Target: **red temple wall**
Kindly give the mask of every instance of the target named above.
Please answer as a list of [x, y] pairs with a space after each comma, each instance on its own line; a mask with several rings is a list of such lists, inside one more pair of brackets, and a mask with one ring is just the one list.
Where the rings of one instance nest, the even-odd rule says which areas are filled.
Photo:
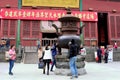
[[[93, 8], [93, 11], [100, 12], [104, 12], [108, 13], [108, 21], [107, 25], [108, 23], [109, 44], [114, 44], [114, 41], [117, 41], [118, 45], [120, 45], [120, 21], [119, 23], [120, 19], [120, 7], [119, 9], [120, 2], [112, 2], [100, 0], [83, 0], [83, 11], [88, 11], [89, 8]], [[21, 44], [24, 45], [36, 45], [36, 39], [38, 38], [42, 38], [42, 34], [39, 30], [40, 26], [40, 21], [28, 20], [22, 20], [21, 23], [21, 31], [20, 35], [21, 39]], [[17, 20], [2, 20], [1, 18], [0, 25], [0, 32], [1, 32], [0, 36], [1, 38], [8, 37], [11, 39], [11, 44], [15, 43], [17, 31], [16, 32], [17, 28], [16, 30], [18, 23], [17, 25]], [[84, 31], [84, 43], [86, 46], [97, 45], [98, 41], [97, 23], [98, 22], [84, 22], [86, 23], [85, 27], [83, 31]], [[5, 8], [5, 7], [8, 3], [11, 7], [12, 8], [17, 8], [18, 6], [18, 0], [11, 1], [9, 0], [0, 0], [0, 8]], [[32, 7], [21, 7], [24, 9], [32, 9]], [[112, 13], [113, 8], [114, 9], [116, 10], [116, 13]], [[39, 10], [42, 7], [38, 7]], [[33, 27], [34, 25], [36, 26], [35, 28]], [[58, 9], [63, 9], [64, 8], [60, 8]], [[49, 9], [48, 6], [47, 9]], [[75, 9], [78, 10], [80, 9]], [[55, 8], [57, 9], [59, 8]], [[43, 10], [43, 7], [42, 8]]]

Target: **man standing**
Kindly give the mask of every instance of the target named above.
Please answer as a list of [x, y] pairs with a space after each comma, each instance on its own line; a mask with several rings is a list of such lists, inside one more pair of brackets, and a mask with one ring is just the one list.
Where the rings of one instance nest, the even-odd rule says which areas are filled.
[[75, 40], [73, 38], [70, 45], [69, 43], [69, 64], [72, 76], [71, 79], [76, 78], [78, 78], [78, 72], [76, 64], [77, 59], [78, 49], [77, 51], [78, 47], [76, 43], [75, 45]]
[[108, 63], [108, 49], [106, 47], [104, 57], [105, 63]]
[[98, 63], [101, 63], [101, 58], [102, 52], [100, 48], [101, 47], [98, 47], [97, 52], [98, 59]]

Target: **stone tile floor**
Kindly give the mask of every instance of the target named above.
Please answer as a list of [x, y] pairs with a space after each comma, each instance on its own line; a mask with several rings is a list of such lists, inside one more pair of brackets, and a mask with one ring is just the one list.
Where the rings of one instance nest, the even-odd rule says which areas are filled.
[[[54, 72], [50, 72], [50, 75], [48, 75], [42, 74], [42, 69], [38, 69], [38, 65], [36, 64], [27, 64], [19, 63], [15, 63], [14, 70], [13, 68], [14, 75], [12, 76], [8, 75], [8, 65], [9, 67], [8, 63], [1, 63], [0, 61], [0, 80], [71, 80], [70, 77], [71, 76], [65, 76], [55, 75]], [[73, 79], [76, 80], [120, 80], [120, 62], [112, 62], [107, 64], [103, 63], [87, 62], [86, 61], [86, 65], [85, 68], [87, 72], [87, 74], [79, 76], [77, 79]]]

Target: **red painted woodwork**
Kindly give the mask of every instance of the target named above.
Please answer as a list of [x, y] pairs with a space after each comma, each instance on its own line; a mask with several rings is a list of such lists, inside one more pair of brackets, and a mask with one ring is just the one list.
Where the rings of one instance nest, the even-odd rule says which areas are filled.
[[11, 44], [15, 44], [16, 31], [17, 21], [18, 20], [1, 20], [1, 27], [0, 31], [1, 29], [0, 34], [1, 35], [0, 38], [6, 38], [4, 39], [9, 38], [11, 40], [10, 43]]
[[83, 32], [84, 34], [85, 45], [90, 46], [92, 45], [97, 46], [98, 39], [98, 35], [97, 31], [98, 33], [97, 28], [97, 22], [85, 22], [85, 24], [86, 24]]
[[116, 9], [119, 13], [120, 11], [120, 7], [119, 9], [120, 5], [120, 2], [113, 2], [106, 0], [102, 1], [104, 0], [83, 0], [83, 10], [87, 11], [86, 10], [88, 11], [89, 8], [93, 8], [93, 11], [102, 12], [112, 12], [113, 9]]
[[27, 20], [23, 20], [22, 22], [21, 20], [21, 25], [22, 23], [21, 28], [22, 26], [21, 31], [21, 37], [26, 38], [35, 38], [33, 37], [38, 38], [39, 38], [40, 28], [40, 21], [35, 21]]
[[8, 38], [14, 37], [15, 39], [16, 33], [17, 20], [10, 20], [6, 19], [8, 20], [2, 20], [1, 28], [2, 26], [1, 31], [1, 37], [5, 38], [10, 37]]
[[21, 44], [25, 46], [25, 45], [30, 46], [30, 45], [33, 46], [34, 45], [35, 46], [36, 45], [36, 41], [37, 39], [41, 39], [42, 37], [42, 33], [40, 31], [40, 21], [34, 20], [35, 21], [29, 20], [22, 20], [21, 23]]
[[1, 37], [1, 22], [2, 20], [0, 18], [0, 39]]
[[[98, 12], [104, 12], [108, 13], [108, 28], [109, 44], [114, 44], [114, 41], [117, 41], [118, 46], [120, 46], [120, 16], [119, 12], [120, 14], [120, 2], [111, 2], [107, 0], [83, 0], [83, 11], [88, 11], [89, 8], [93, 8], [93, 11]], [[36, 45], [36, 39], [38, 38], [42, 39], [42, 32], [40, 30], [40, 21], [28, 20], [22, 20], [21, 23], [21, 31], [20, 35], [21, 39], [21, 44], [25, 46], [27, 45], [28, 46]], [[17, 31], [16, 33], [17, 28], [16, 30], [17, 24], [17, 20], [12, 20], [8, 19], [8, 20], [1, 19], [0, 24], [0, 38], [7, 37], [9, 37], [11, 40], [11, 44], [15, 44], [16, 43], [15, 41], [16, 35]], [[84, 34], [84, 38], [85, 42], [84, 40], [86, 46], [91, 46], [92, 42], [93, 41], [98, 42], [98, 35], [97, 26], [97, 22], [85, 22], [86, 24], [84, 30], [83, 29]], [[9, 0], [0, 0], [0, 9], [2, 8], [6, 8], [4, 7], [8, 4], [12, 7], [9, 9], [13, 9], [18, 7], [18, 0], [11, 1]], [[28, 6], [30, 7], [22, 7], [22, 9], [32, 9], [33, 11], [32, 7]], [[113, 8], [114, 9], [116, 10], [116, 13], [112, 13]], [[58, 9], [63, 10], [63, 8], [52, 8], [54, 9]], [[42, 7], [36, 7], [39, 8], [35, 10], [38, 10]], [[48, 7], [46, 8], [49, 10], [51, 10]], [[75, 10], [80, 10], [78, 9], [72, 9]], [[44, 9], [43, 6], [42, 9]]]
[[85, 22], [84, 34], [85, 38], [90, 38], [90, 34], [89, 36], [90, 32], [89, 22]]
[[18, 6], [18, 0], [11, 0], [13, 1], [9, 0], [0, 0], [0, 8], [6, 7], [6, 5], [10, 5], [11, 8], [17, 8]]
[[32, 36], [35, 37], [39, 37], [40, 29], [40, 21], [32, 21]]
[[95, 23], [92, 23], [91, 21], [91, 38], [96, 38], [96, 28]]
[[117, 31], [116, 35], [117, 33], [117, 38], [120, 38], [120, 15], [118, 16], [116, 16], [116, 24], [117, 22], [116, 27], [116, 33]]
[[109, 13], [109, 38], [110, 44], [114, 45], [115, 40], [116, 41], [118, 45], [119, 47], [120, 45], [120, 21], [119, 23], [120, 19], [120, 14], [115, 14]]

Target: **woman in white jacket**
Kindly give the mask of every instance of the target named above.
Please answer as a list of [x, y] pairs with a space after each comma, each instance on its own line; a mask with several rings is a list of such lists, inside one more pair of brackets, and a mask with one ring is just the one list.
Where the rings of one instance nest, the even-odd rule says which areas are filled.
[[43, 53], [43, 61], [44, 63], [43, 74], [45, 74], [46, 63], [47, 65], [47, 75], [49, 75], [49, 69], [50, 63], [52, 59], [52, 55], [51, 50], [48, 46], [48, 43], [45, 47], [45, 49]]

